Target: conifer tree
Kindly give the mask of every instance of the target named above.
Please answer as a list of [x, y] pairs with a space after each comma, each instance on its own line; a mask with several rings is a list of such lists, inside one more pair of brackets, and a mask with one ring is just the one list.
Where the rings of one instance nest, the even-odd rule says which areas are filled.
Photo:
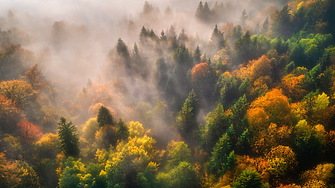
[[241, 17], [240, 15], [240, 20], [241, 26], [244, 26], [247, 19], [247, 14], [245, 8], [242, 12]]
[[197, 44], [197, 46], [194, 53], [193, 59], [196, 65], [197, 64], [201, 62], [201, 54], [199, 46]]
[[262, 28], [262, 32], [263, 34], [267, 33], [269, 28], [269, 24], [268, 17], [267, 17], [264, 22]]
[[61, 116], [60, 121], [58, 124], [58, 135], [60, 142], [61, 148], [64, 153], [67, 157], [71, 156], [76, 158], [79, 157], [79, 151], [80, 153], [79, 146], [79, 140], [78, 135], [74, 132], [76, 132], [76, 129], [72, 122], [67, 123], [66, 120], [66, 118], [62, 117]]
[[106, 125], [114, 125], [113, 117], [112, 116], [108, 108], [107, 108], [103, 106], [100, 107], [102, 108], [100, 108], [97, 116], [97, 120], [100, 128], [101, 127], [102, 127]]
[[196, 97], [194, 90], [192, 90], [189, 94], [188, 98], [185, 101], [184, 105], [176, 118], [176, 126], [181, 136], [186, 138], [190, 136], [188, 135], [191, 135], [193, 131], [197, 126], [196, 117], [198, 113], [198, 100]]
[[124, 140], [128, 138], [129, 134], [129, 129], [128, 127], [122, 119], [120, 118], [117, 124], [116, 131], [118, 139], [120, 139]]

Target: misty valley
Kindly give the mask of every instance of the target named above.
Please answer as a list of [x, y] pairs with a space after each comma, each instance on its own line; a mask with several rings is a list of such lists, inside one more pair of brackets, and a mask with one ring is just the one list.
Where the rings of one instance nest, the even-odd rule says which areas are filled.
[[335, 188], [335, 0], [221, 0], [195, 1], [161, 0], [144, 1], [126, 0], [122, 1], [90, 0], [70, 1], [64, 0], [36, 1], [13, 0], [2, 2], [0, 9], [0, 188], [223, 188]]

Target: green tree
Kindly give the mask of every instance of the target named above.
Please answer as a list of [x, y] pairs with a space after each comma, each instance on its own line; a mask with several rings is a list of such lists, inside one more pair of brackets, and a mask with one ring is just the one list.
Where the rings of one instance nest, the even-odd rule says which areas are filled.
[[189, 139], [195, 129], [195, 128], [199, 127], [197, 125], [196, 117], [198, 113], [198, 100], [196, 97], [194, 90], [192, 90], [189, 94], [188, 98], [185, 101], [184, 105], [176, 118], [176, 121], [175, 126], [177, 127], [178, 131], [181, 135], [184, 138]]
[[215, 52], [222, 49], [225, 45], [225, 41], [223, 35], [223, 34], [217, 27], [217, 25], [215, 25], [215, 27], [213, 31], [210, 39], [212, 44], [214, 47]]
[[288, 5], [285, 5], [279, 12], [272, 26], [272, 29], [277, 36], [280, 35], [282, 35], [285, 40], [286, 40], [290, 37], [292, 28], [291, 21], [290, 9]]
[[197, 64], [201, 62], [201, 54], [199, 46], [197, 44], [197, 46], [194, 52], [193, 59], [196, 65]]
[[210, 168], [211, 172], [216, 173], [221, 176], [225, 174], [229, 170], [233, 169], [236, 164], [236, 161], [235, 156], [230, 143], [230, 138], [226, 132], [219, 140], [214, 147], [212, 152], [212, 156], [210, 160]]
[[117, 138], [119, 139], [126, 140], [128, 138], [129, 134], [129, 128], [121, 118], [120, 118], [116, 126], [116, 130]]
[[114, 121], [112, 116], [109, 110], [109, 109], [104, 106], [101, 106], [98, 113], [97, 117], [97, 121], [99, 125], [100, 128], [107, 125], [114, 125]]
[[77, 134], [76, 133], [76, 128], [73, 124], [72, 122], [67, 123], [66, 120], [66, 118], [62, 117], [61, 116], [60, 121], [58, 124], [58, 135], [60, 143], [61, 148], [64, 153], [67, 157], [71, 156], [76, 158], [79, 157], [79, 151], [80, 153], [79, 146], [79, 139]]
[[232, 184], [232, 188], [258, 188], [265, 187], [267, 186], [262, 183], [261, 177], [256, 170], [244, 170], [239, 176]]
[[185, 161], [184, 162], [180, 162], [178, 166], [171, 170], [167, 173], [162, 173], [162, 172], [157, 175], [158, 184], [159, 186], [157, 187], [166, 188], [196, 188], [200, 187], [200, 183], [195, 169], [191, 164]]
[[172, 141], [168, 146], [167, 148], [168, 152], [168, 160], [167, 169], [171, 169], [178, 165], [180, 162], [185, 161], [190, 163], [192, 158], [191, 154], [191, 150], [188, 147], [184, 142], [176, 142]]

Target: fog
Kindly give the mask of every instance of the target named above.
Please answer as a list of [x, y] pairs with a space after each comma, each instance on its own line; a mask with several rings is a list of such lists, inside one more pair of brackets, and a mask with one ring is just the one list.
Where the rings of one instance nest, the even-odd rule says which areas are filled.
[[[275, 4], [262, 0], [226, 1], [217, 1], [226, 7], [225, 18], [215, 21], [201, 21], [195, 16], [199, 1], [190, 0], [186, 1], [171, 0], [167, 1], [152, 0], [147, 2], [143, 1], [125, 0], [121, 1], [101, 0], [92, 1], [86, 0], [48, 0], [44, 1], [34, 0], [13, 0], [3, 2], [0, 11], [0, 31], [13, 30], [17, 34], [8, 41], [20, 45], [24, 48], [34, 52], [39, 67], [50, 84], [58, 88], [59, 93], [56, 104], [60, 104], [65, 100], [75, 100], [86, 85], [89, 79], [95, 83], [106, 84], [116, 97], [110, 103], [106, 105], [115, 109], [117, 116], [129, 120], [140, 120], [141, 118], [136, 119], [134, 115], [129, 115], [127, 108], [135, 108], [139, 102], [147, 102], [153, 110], [158, 100], [169, 103], [162, 98], [154, 85], [156, 81], [153, 77], [156, 60], [160, 58], [172, 58], [165, 55], [157, 55], [152, 48], [141, 46], [139, 39], [141, 28], [143, 27], [154, 32], [156, 36], [160, 36], [162, 30], [167, 35], [172, 26], [175, 30], [177, 37], [183, 28], [188, 38], [196, 42], [185, 44], [192, 52], [198, 44], [201, 49], [207, 45], [215, 25], [220, 29], [223, 24], [231, 22], [238, 26], [241, 13], [245, 8], [248, 16], [247, 24], [255, 25], [255, 22], [262, 22], [271, 12], [265, 12], [266, 8], [272, 5], [273, 9], [282, 5], [279, 1]], [[120, 37], [127, 45], [129, 53], [133, 53], [134, 42], [138, 44], [143, 61], [146, 61], [146, 67], [149, 71], [140, 77], [127, 73], [126, 69], [117, 65], [118, 59], [116, 55], [116, 44]], [[159, 134], [166, 133], [167, 127], [173, 122], [154, 118], [155, 131]], [[81, 124], [87, 120], [87, 109], [83, 109], [72, 119], [76, 123]], [[204, 122], [203, 118], [207, 114], [202, 112], [199, 121]], [[208, 1], [211, 10], [216, 1]], [[175, 137], [176, 133], [170, 133]], [[88, 104], [87, 108], [92, 104]]]

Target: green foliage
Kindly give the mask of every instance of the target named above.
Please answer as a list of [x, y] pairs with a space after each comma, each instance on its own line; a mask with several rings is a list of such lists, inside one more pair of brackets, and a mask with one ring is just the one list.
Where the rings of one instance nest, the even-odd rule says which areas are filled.
[[246, 170], [242, 172], [237, 179], [237, 180], [232, 183], [232, 188], [258, 188], [265, 187], [267, 186], [263, 184], [260, 176], [257, 172], [256, 170]]
[[114, 121], [112, 116], [108, 108], [107, 108], [103, 106], [101, 106], [98, 113], [97, 117], [97, 121], [99, 125], [99, 129], [100, 128], [107, 125], [107, 126], [110, 125], [114, 125]]
[[323, 147], [323, 145], [322, 138], [318, 136], [317, 132], [316, 132], [315, 128], [308, 125], [307, 124], [306, 120], [302, 120], [298, 122], [298, 123], [295, 127], [296, 136], [293, 143], [294, 143], [294, 147], [293, 148], [297, 156], [299, 162], [299, 166], [305, 168], [313, 164], [314, 164], [315, 160], [321, 153], [320, 153]]
[[328, 107], [329, 103], [330, 103], [329, 101], [329, 97], [324, 93], [320, 94], [319, 94], [316, 99], [313, 108], [314, 111], [326, 109], [324, 108]]
[[250, 93], [251, 87], [251, 83], [249, 78], [246, 78], [246, 80], [245, 78], [239, 87], [238, 92], [240, 96], [244, 95], [248, 95]]
[[210, 39], [212, 44], [214, 47], [213, 51], [214, 50], [217, 51], [222, 49], [225, 45], [225, 41], [223, 35], [220, 30], [219, 31], [216, 24], [215, 27], [213, 31]]
[[219, 100], [219, 102], [225, 106], [229, 106], [232, 101], [236, 98], [236, 93], [237, 93], [239, 88], [238, 87], [237, 79], [233, 76], [229, 74], [222, 74], [219, 78], [214, 88], [213, 96], [214, 100]]
[[238, 141], [236, 145], [239, 152], [242, 153], [247, 153], [248, 150], [249, 152], [250, 147], [249, 142], [248, 144], [249, 136], [249, 132], [247, 128], [241, 135], [238, 139]]
[[142, 188], [158, 188], [157, 183], [158, 185], [158, 181], [154, 173], [157, 171], [157, 166], [159, 166], [155, 163], [149, 163], [145, 170], [143, 172], [139, 172], [137, 175], [136, 179], [138, 185]]
[[198, 44], [194, 52], [193, 56], [193, 60], [195, 64], [197, 64], [201, 62], [201, 52], [199, 47]]
[[165, 188], [195, 188], [200, 187], [200, 183], [195, 169], [190, 163], [183, 161], [185, 162], [180, 162], [178, 166], [171, 170], [167, 173], [164, 173], [160, 172], [157, 176], [158, 183], [158, 187]]
[[[213, 148], [216, 143], [225, 132], [233, 125], [235, 125], [236, 131], [238, 135], [241, 134], [244, 128], [242, 127], [246, 126], [244, 119], [248, 105], [245, 94], [244, 96], [239, 98], [240, 99], [233, 104], [226, 112], [220, 102], [215, 109], [207, 115], [206, 120], [206, 125], [202, 132], [202, 137], [203, 143], [207, 146], [205, 147], [209, 149]], [[236, 140], [236, 139], [234, 134], [234, 139], [232, 140]], [[232, 143], [235, 144], [237, 143]]]
[[90, 142], [94, 140], [95, 136], [95, 133], [99, 130], [99, 126], [96, 118], [90, 118], [85, 124], [83, 128], [82, 127], [82, 132], [83, 136], [86, 140]]
[[62, 117], [61, 116], [60, 121], [58, 124], [58, 135], [61, 149], [67, 157], [71, 156], [76, 158], [79, 157], [79, 151], [80, 153], [79, 146], [79, 139], [77, 134], [76, 133], [76, 128], [73, 124], [72, 122], [66, 123], [66, 118]]
[[210, 160], [210, 171], [214, 173], [216, 173], [221, 176], [225, 174], [228, 171], [233, 169], [236, 164], [236, 161], [234, 153], [232, 150], [230, 142], [230, 138], [226, 132], [219, 140], [214, 147], [212, 152], [212, 156]]
[[193, 89], [189, 94], [188, 98], [185, 101], [184, 105], [176, 118], [176, 123], [175, 125], [182, 137], [186, 138], [190, 138], [188, 137], [193, 134], [191, 133], [197, 128], [197, 124], [196, 117], [198, 113], [198, 100], [195, 94]]
[[74, 158], [70, 157], [66, 160], [65, 166], [66, 166], [63, 172], [60, 176], [59, 183], [59, 187], [62, 188], [79, 188], [84, 186], [82, 185], [81, 184], [81, 176], [85, 175], [84, 174], [85, 169], [84, 168], [84, 164], [79, 161], [76, 161]]
[[276, 18], [274, 24], [273, 22], [272, 28], [273, 32], [277, 35], [282, 35], [284, 39], [288, 39], [289, 38], [292, 31], [291, 18], [290, 14], [289, 13], [290, 9], [288, 5], [285, 5], [279, 12]]
[[116, 126], [116, 130], [117, 138], [122, 140], [126, 140], [128, 138], [129, 134], [129, 129], [128, 127], [122, 119], [120, 118]]
[[168, 150], [168, 162], [166, 167], [167, 169], [171, 169], [178, 165], [181, 162], [185, 161], [190, 163], [192, 159], [191, 152], [191, 151], [188, 147], [184, 142], [176, 142], [172, 141], [168, 146], [167, 150]]

